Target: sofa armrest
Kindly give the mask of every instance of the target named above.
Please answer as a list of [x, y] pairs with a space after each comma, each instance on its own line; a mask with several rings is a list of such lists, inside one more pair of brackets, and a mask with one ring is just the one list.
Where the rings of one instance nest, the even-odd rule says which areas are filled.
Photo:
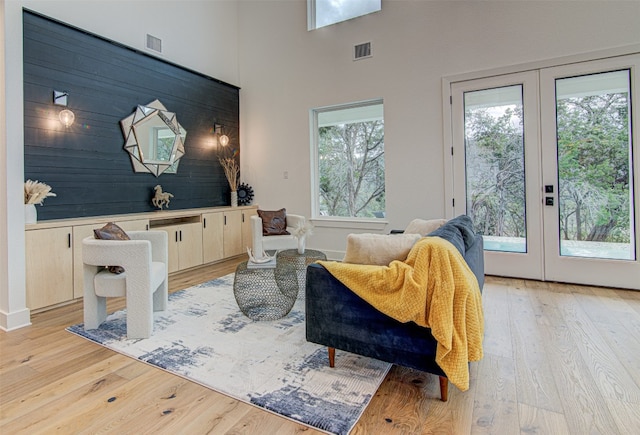
[[291, 228], [295, 229], [298, 226], [302, 226], [306, 223], [306, 218], [303, 216], [295, 214], [287, 214], [286, 217], [287, 226], [287, 230], [290, 231]]
[[443, 372], [435, 362], [436, 342], [430, 333], [430, 329], [419, 326], [413, 322], [402, 323], [380, 312], [349, 289], [320, 264], [314, 263], [307, 266], [305, 303], [306, 317], [306, 337], [307, 341], [377, 359], [429, 372], [442, 376]]

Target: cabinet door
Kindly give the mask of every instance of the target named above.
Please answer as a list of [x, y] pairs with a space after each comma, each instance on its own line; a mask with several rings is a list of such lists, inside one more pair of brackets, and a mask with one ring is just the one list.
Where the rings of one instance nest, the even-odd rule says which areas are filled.
[[178, 245], [179, 253], [179, 269], [181, 270], [201, 265], [203, 262], [203, 239], [202, 224], [200, 222], [196, 223], [183, 224], [179, 226], [179, 241]]
[[240, 254], [243, 252], [242, 243], [242, 212], [238, 210], [224, 212], [224, 258], [232, 257]]
[[149, 223], [148, 219], [137, 219], [139, 220], [116, 221], [115, 223], [120, 227], [126, 232], [131, 231], [145, 231], [149, 229]]
[[32, 310], [72, 300], [73, 296], [73, 266], [72, 243], [72, 227], [68, 227], [25, 231], [26, 254], [26, 304]]
[[93, 237], [93, 229], [102, 227], [102, 224], [91, 224], [87, 225], [73, 226], [73, 272], [74, 270], [73, 279], [73, 297], [78, 298], [83, 297], [84, 290], [83, 281], [82, 240], [87, 237]]
[[[82, 240], [87, 237], [93, 237], [93, 229], [101, 228], [105, 224], [101, 223], [94, 223], [96, 224], [78, 225], [73, 227], [73, 268], [74, 272], [73, 281], [73, 297], [78, 298], [83, 297], [84, 288], [83, 285], [83, 272], [82, 249]], [[126, 232], [131, 231], [143, 231], [148, 229], [148, 219], [140, 219], [138, 220], [116, 221], [115, 223]]]
[[208, 263], [220, 260], [224, 258], [224, 233], [224, 216], [222, 212], [216, 212], [214, 213], [206, 213], [202, 215], [203, 221], [203, 263]]
[[167, 226], [160, 226], [151, 228], [154, 230], [159, 230], [166, 231], [168, 235], [168, 273], [171, 273], [180, 270], [179, 263], [179, 226], [175, 225], [169, 225]]
[[245, 251], [247, 247], [252, 247], [252, 239], [251, 220], [251, 216], [257, 215], [257, 209], [253, 208], [254, 209], [246, 209], [242, 210], [242, 246]]

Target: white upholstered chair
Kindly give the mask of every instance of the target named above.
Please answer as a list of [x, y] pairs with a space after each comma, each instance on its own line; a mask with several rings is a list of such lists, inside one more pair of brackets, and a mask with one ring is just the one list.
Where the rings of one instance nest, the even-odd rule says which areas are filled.
[[[97, 328], [106, 318], [106, 297], [126, 297], [127, 338], [149, 338], [153, 329], [153, 311], [166, 311], [168, 294], [168, 240], [166, 231], [131, 231], [127, 233], [131, 240], [101, 240], [90, 237], [83, 239], [84, 287], [84, 330]], [[113, 274], [103, 267], [112, 266], [123, 266], [124, 272], [120, 274]]]
[[[290, 249], [297, 248], [297, 240], [292, 234], [286, 235], [275, 235], [263, 236], [263, 224], [260, 216], [255, 215], [251, 216], [252, 244], [253, 253], [256, 258], [261, 257], [263, 251]], [[305, 224], [306, 220], [304, 216], [293, 214], [286, 214], [287, 231], [291, 234], [297, 226], [301, 226]]]

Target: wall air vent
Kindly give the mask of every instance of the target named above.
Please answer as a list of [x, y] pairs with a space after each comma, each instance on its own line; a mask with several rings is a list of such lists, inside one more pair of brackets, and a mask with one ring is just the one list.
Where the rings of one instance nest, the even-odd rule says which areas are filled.
[[354, 56], [353, 60], [358, 60], [372, 57], [372, 51], [371, 42], [367, 42], [365, 43], [359, 44], [354, 46]]
[[147, 33], [146, 38], [146, 47], [151, 50], [161, 53], [162, 51], [162, 40]]

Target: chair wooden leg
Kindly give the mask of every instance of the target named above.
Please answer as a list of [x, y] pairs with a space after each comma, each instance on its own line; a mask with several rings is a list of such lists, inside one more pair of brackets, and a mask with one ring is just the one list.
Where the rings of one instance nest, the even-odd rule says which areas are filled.
[[335, 348], [331, 347], [328, 347], [328, 351], [329, 365], [332, 369], [335, 365]]
[[448, 380], [445, 376], [440, 376], [439, 378], [441, 397], [441, 401], [446, 402], [448, 399]]

